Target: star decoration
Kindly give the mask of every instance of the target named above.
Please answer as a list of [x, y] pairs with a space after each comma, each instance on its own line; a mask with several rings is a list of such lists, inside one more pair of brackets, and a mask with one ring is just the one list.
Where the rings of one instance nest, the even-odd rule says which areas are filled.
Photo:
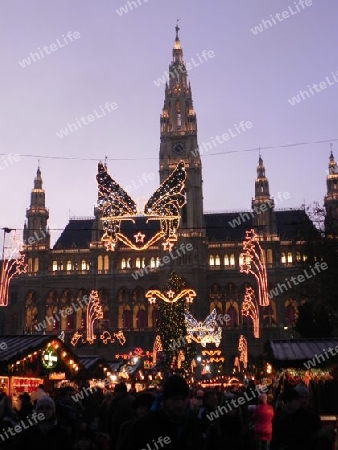
[[155, 304], [156, 302], [156, 298], [154, 297], [152, 297], [148, 299], [149, 303], [151, 304]]
[[116, 243], [111, 241], [107, 242], [106, 241], [104, 245], [105, 245], [107, 251], [114, 251], [115, 249]]
[[135, 239], [136, 239], [136, 243], [140, 242], [143, 243], [144, 243], [145, 234], [143, 234], [139, 231], [138, 233], [134, 235]]
[[193, 297], [190, 295], [186, 297], [187, 304], [188, 303], [193, 303]]
[[167, 294], [168, 298], [173, 298], [175, 294], [175, 292], [170, 289], [166, 294]]
[[163, 247], [163, 250], [166, 251], [166, 250], [171, 251], [174, 245], [173, 243], [172, 243], [168, 240], [162, 243]]

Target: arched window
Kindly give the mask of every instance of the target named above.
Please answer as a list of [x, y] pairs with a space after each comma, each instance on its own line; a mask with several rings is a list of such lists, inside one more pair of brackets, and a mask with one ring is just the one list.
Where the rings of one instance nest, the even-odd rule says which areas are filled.
[[233, 328], [237, 328], [239, 324], [238, 313], [238, 306], [236, 302], [235, 302], [229, 301], [231, 302], [227, 302], [227, 306], [226, 315], [227, 313], [229, 317], [230, 315], [230, 320], [228, 320], [227, 325], [228, 327]]
[[59, 264], [59, 270], [62, 271], [64, 270], [63, 261], [61, 260]]
[[127, 261], [127, 268], [132, 268], [132, 262], [131, 258], [128, 258]]
[[36, 256], [34, 259], [34, 273], [37, 273], [39, 270], [39, 260]]
[[210, 266], [214, 266], [215, 264], [214, 256], [212, 255], [210, 255], [209, 260], [209, 264]]
[[304, 254], [303, 255], [303, 262], [306, 262], [308, 258], [308, 256]]
[[155, 268], [156, 267], [155, 264], [155, 259], [153, 256], [150, 261], [150, 266], [151, 268]]
[[70, 260], [67, 261], [66, 269], [67, 271], [71, 271], [72, 269], [72, 265]]
[[267, 249], [267, 263], [270, 265], [274, 264], [273, 263], [273, 256], [272, 249]]
[[100, 255], [98, 257], [98, 271], [102, 271], [103, 269], [103, 257], [104, 256]]
[[87, 269], [87, 264], [85, 260], [82, 260], [81, 263], [81, 269], [82, 271], [86, 271]]
[[58, 265], [57, 261], [54, 260], [53, 262], [52, 269], [53, 271], [57, 271], [58, 269]]
[[156, 267], [159, 267], [160, 265], [160, 257], [156, 257]]
[[298, 250], [296, 253], [296, 261], [299, 262], [300, 262], [302, 258], [301, 259], [301, 254]]
[[155, 328], [157, 327], [157, 322], [159, 318], [159, 310], [154, 308], [152, 312], [152, 327]]
[[229, 263], [229, 258], [228, 254], [225, 254], [224, 259], [224, 266], [229, 266], [230, 262]]
[[145, 309], [139, 309], [137, 313], [136, 320], [136, 326], [138, 329], [142, 329], [146, 328], [147, 324], [146, 323], [146, 313]]
[[125, 258], [122, 258], [121, 265], [121, 269], [126, 269], [126, 262]]
[[138, 257], [136, 258], [135, 267], [139, 269], [140, 267], [141, 269], [141, 259]]
[[124, 309], [123, 313], [122, 318], [123, 327], [129, 329], [131, 329], [132, 323], [132, 315], [130, 310], [128, 309]]
[[32, 258], [28, 258], [28, 272], [31, 273], [33, 268], [33, 265]]
[[290, 252], [288, 252], [287, 256], [287, 260], [288, 264], [291, 264], [293, 260], [292, 253]]
[[146, 264], [145, 263], [145, 257], [143, 257], [141, 263], [141, 267], [144, 268]]
[[109, 270], [109, 257], [110, 256], [106, 255], [104, 257], [104, 270], [107, 271]]
[[221, 262], [220, 264], [220, 256], [217, 254], [215, 258], [215, 264], [216, 266], [220, 266]]
[[235, 266], [235, 258], [234, 254], [231, 254], [230, 257], [230, 266]]
[[284, 252], [281, 254], [281, 262], [282, 264], [286, 264], [286, 256]]

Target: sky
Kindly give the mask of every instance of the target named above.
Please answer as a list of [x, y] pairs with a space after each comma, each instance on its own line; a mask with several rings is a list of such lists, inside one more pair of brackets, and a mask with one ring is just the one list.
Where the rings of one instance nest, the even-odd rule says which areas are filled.
[[[185, 62], [192, 65], [189, 75], [198, 125], [198, 140], [200, 145], [235, 128], [241, 121], [253, 123], [251, 127], [202, 155], [204, 211], [248, 210], [251, 206], [260, 147], [270, 185], [270, 194], [289, 192], [289, 198], [276, 206], [283, 208], [297, 208], [315, 201], [323, 203], [331, 141], [338, 160], [338, 90], [337, 29], [338, 3], [334, 0], [289, 0], [184, 0], [80, 0], [49, 2], [42, 0], [13, 0], [0, 3], [0, 27], [2, 36], [0, 84], [2, 88], [0, 108], [0, 226], [22, 230], [39, 159], [50, 217], [53, 243], [71, 218], [92, 216], [97, 197], [97, 163], [106, 157], [110, 174], [122, 186], [136, 186], [129, 192], [133, 198], [149, 198], [159, 185], [158, 160], [160, 141], [160, 121], [165, 89], [154, 82], [165, 75], [172, 57], [176, 20], [179, 19], [180, 37]], [[61, 130], [78, 118], [94, 115], [87, 124], [60, 137]], [[214, 56], [197, 65], [203, 50], [214, 52]], [[144, 176], [143, 186], [138, 182]], [[298, 94], [298, 101], [291, 101]], [[34, 53], [40, 52], [40, 60]]]

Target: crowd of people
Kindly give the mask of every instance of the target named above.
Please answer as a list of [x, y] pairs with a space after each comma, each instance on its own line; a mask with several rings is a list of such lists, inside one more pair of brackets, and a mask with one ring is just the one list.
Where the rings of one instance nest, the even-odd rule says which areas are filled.
[[13, 407], [11, 397], [1, 393], [0, 408], [0, 450], [116, 450], [257, 450], [333, 450], [336, 437], [334, 428], [323, 429], [320, 418], [310, 407], [310, 392], [303, 383], [288, 387], [274, 396], [271, 391], [249, 396], [256, 387], [252, 379], [247, 387], [234, 386], [224, 391], [220, 388], [204, 389], [190, 387], [182, 377], [174, 375], [166, 380], [162, 388], [138, 392], [128, 391], [125, 383], [118, 383], [113, 390], [92, 388], [89, 395], [80, 397], [72, 386], [67, 386], [55, 392], [46, 393], [43, 384], [31, 396], [26, 393], [20, 395], [18, 407]]

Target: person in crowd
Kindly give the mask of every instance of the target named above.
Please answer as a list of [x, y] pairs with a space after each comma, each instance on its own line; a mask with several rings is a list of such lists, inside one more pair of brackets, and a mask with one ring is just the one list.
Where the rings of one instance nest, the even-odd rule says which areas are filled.
[[115, 386], [114, 393], [114, 397], [112, 407], [112, 418], [110, 426], [110, 435], [112, 444], [112, 448], [115, 448], [117, 443], [120, 428], [123, 423], [132, 419], [132, 405], [136, 398], [127, 392], [127, 387], [124, 382], [120, 382]]
[[208, 390], [204, 392], [203, 400], [203, 404], [200, 408], [198, 412], [197, 416], [202, 434], [203, 439], [206, 439], [207, 432], [212, 422], [206, 417], [213, 411], [215, 411], [218, 405], [218, 398], [217, 393], [213, 390]]
[[284, 409], [280, 412], [276, 413], [272, 423], [272, 438], [271, 449], [274, 450], [316, 450], [316, 440], [321, 427], [320, 417], [316, 414], [302, 407], [298, 392], [294, 389], [289, 389], [282, 394], [281, 399], [284, 404]]
[[[129, 439], [125, 446], [125, 450], [138, 450], [150, 447], [155, 449], [154, 443], [160, 448], [164, 447], [167, 450], [203, 450], [203, 445], [202, 436], [199, 427], [197, 419], [189, 409], [189, 387], [186, 381], [181, 377], [177, 375], [173, 375], [166, 380], [163, 387], [163, 408], [151, 411], [143, 417], [135, 421], [131, 429]], [[161, 446], [159, 442], [165, 443]]]
[[70, 386], [65, 386], [67, 387], [62, 388], [56, 401], [56, 414], [59, 424], [64, 428], [65, 428], [71, 437], [71, 438], [75, 440], [79, 434], [82, 424], [82, 419], [83, 407], [79, 399], [75, 400], [76, 392], [74, 388]]
[[227, 392], [224, 397], [224, 403], [222, 406], [223, 408], [218, 421], [213, 420], [207, 434], [204, 450], [248, 450], [249, 446], [248, 435], [247, 429], [244, 425], [240, 407], [234, 407], [230, 400], [235, 400], [238, 398], [233, 392]]
[[135, 421], [140, 418], [145, 416], [150, 410], [155, 398], [151, 393], [143, 392], [136, 396], [136, 399], [132, 406], [133, 408], [133, 419], [129, 421], [123, 423], [120, 428], [117, 445], [116, 446], [116, 450], [124, 450], [126, 446], [126, 442], [127, 442], [129, 438], [130, 432]]
[[28, 393], [24, 393], [19, 395], [19, 410], [17, 411], [16, 412], [18, 416], [19, 421], [21, 420], [25, 420], [27, 417], [31, 415], [34, 410], [34, 407], [31, 402], [31, 399]]
[[20, 438], [16, 450], [25, 450], [29, 449], [40, 450], [73, 450], [72, 442], [64, 429], [57, 423], [55, 403], [49, 396], [42, 396], [36, 403], [36, 420], [30, 419], [33, 424], [19, 434]]
[[272, 406], [268, 404], [268, 399], [266, 394], [260, 394], [258, 398], [258, 405], [255, 409], [252, 416], [252, 420], [254, 421], [254, 437], [256, 444], [256, 450], [269, 450], [272, 437], [272, 422], [274, 415], [274, 411]]
[[45, 396], [49, 395], [45, 392], [45, 388], [43, 384], [39, 384], [38, 388], [31, 394], [31, 401], [34, 406], [36, 405], [37, 400], [44, 396]]
[[99, 408], [98, 414], [99, 420], [99, 429], [100, 431], [105, 433], [109, 433], [110, 429], [110, 426], [112, 419], [113, 412], [112, 408], [113, 402], [113, 392], [109, 390], [107, 390], [105, 394], [105, 397]]
[[310, 392], [306, 386], [302, 383], [298, 383], [294, 388], [295, 390], [299, 395], [301, 406], [306, 409], [309, 409], [310, 407]]
[[[13, 408], [12, 401], [11, 397], [5, 395], [0, 402], [0, 434], [7, 436], [2, 432], [8, 430], [9, 426], [13, 429], [19, 422], [19, 418]], [[17, 439], [17, 436], [8, 435], [10, 436], [3, 442], [2, 440], [0, 443], [0, 450], [4, 449], [8, 450], [12, 449], [14, 444]]]

